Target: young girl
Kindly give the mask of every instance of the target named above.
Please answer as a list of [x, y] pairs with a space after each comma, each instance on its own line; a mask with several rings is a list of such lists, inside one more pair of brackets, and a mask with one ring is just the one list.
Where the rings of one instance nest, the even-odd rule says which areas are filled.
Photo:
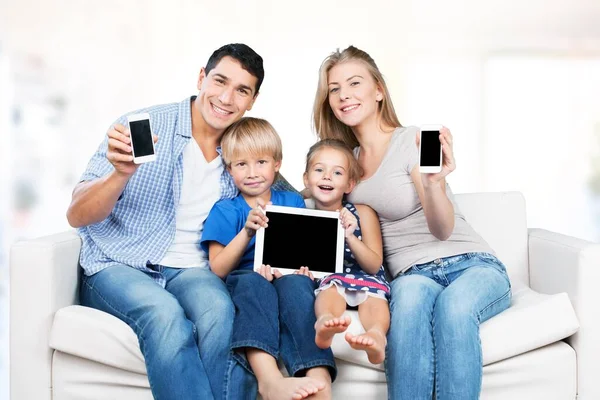
[[[306, 268], [296, 274], [284, 276], [264, 264], [258, 273], [253, 271], [255, 235], [258, 228], [267, 226], [268, 219], [263, 211], [267, 203], [304, 208], [304, 201], [298, 193], [274, 190], [272, 186], [280, 168], [282, 157], [282, 145], [279, 136], [267, 121], [254, 118], [243, 118], [228, 128], [221, 142], [223, 159], [240, 193], [236, 198], [218, 201], [211, 210], [204, 224], [201, 246], [208, 253], [211, 270], [226, 281], [235, 309], [231, 348], [234, 361], [254, 373], [258, 382], [258, 390], [264, 400], [298, 400], [310, 396], [314, 400], [331, 398], [330, 388], [336, 372], [333, 356], [330, 349], [321, 349], [313, 343], [315, 316], [313, 312], [315, 284]], [[283, 377], [276, 363], [279, 358], [283, 360], [290, 377]], [[231, 394], [225, 393], [223, 398], [229, 398]], [[245, 388], [249, 395], [252, 389]]]
[[334, 334], [345, 332], [351, 321], [349, 316], [342, 317], [347, 305], [351, 307], [358, 307], [359, 316], [366, 333], [357, 336], [347, 333], [345, 338], [353, 349], [366, 351], [369, 361], [374, 364], [382, 363], [385, 357], [386, 335], [389, 328], [390, 318], [388, 304], [390, 289], [385, 277], [382, 265], [382, 241], [378, 217], [372, 209], [363, 205], [354, 205], [344, 200], [344, 196], [351, 192], [361, 175], [361, 170], [349, 147], [339, 140], [327, 139], [314, 144], [308, 152], [304, 177], [304, 183], [315, 203], [316, 208], [322, 210], [340, 210], [340, 218], [345, 231], [344, 273], [333, 274], [323, 279], [316, 291], [315, 313], [317, 318], [315, 342], [321, 349], [330, 347]]

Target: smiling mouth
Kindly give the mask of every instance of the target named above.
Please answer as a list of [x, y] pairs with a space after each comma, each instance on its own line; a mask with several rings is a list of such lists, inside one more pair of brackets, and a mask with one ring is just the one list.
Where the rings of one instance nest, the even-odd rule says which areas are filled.
[[342, 113], [343, 112], [348, 112], [352, 111], [356, 109], [360, 106], [359, 104], [356, 104], [348, 106], [341, 108]]
[[233, 112], [228, 111], [218, 107], [215, 105], [211, 103], [211, 104], [213, 111], [219, 115], [226, 116], [231, 115]]
[[330, 186], [326, 185], [318, 185], [319, 189], [326, 191], [332, 191], [334, 188]]

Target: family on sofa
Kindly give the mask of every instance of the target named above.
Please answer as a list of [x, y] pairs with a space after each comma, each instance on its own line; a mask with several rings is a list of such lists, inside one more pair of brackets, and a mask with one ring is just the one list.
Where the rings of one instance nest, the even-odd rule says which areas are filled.
[[[347, 306], [357, 307], [365, 334], [345, 334], [350, 347], [366, 352], [371, 363], [385, 362], [389, 399], [457, 399], [478, 399], [481, 388], [482, 359], [478, 325], [509, 307], [512, 289], [504, 265], [455, 208], [454, 197], [444, 178], [455, 169], [451, 131], [442, 127], [439, 136], [443, 151], [443, 165], [440, 173], [421, 174], [418, 164], [418, 128], [400, 125], [384, 80], [371, 56], [352, 46], [329, 55], [321, 65], [314, 107], [314, 125], [320, 140], [308, 151], [303, 194], [313, 199], [317, 209], [340, 210], [340, 220], [345, 230], [347, 267], [344, 272], [316, 281], [307, 267], [285, 277], [269, 265], [253, 272], [254, 233], [269, 223], [261, 209], [268, 203], [304, 208], [304, 199], [277, 174], [282, 163], [281, 140], [270, 124], [264, 120], [242, 117], [256, 101], [264, 76], [262, 58], [245, 44], [228, 44], [216, 50], [199, 73], [198, 94], [179, 103], [154, 106], [136, 111], [150, 114], [156, 148], [156, 162], [134, 164], [126, 114], [114, 122], [77, 185], [67, 215], [70, 225], [77, 227], [82, 240], [80, 263], [84, 271], [80, 294], [81, 304], [109, 313], [127, 323], [138, 336], [153, 396], [159, 399], [255, 398], [258, 392], [265, 399], [328, 399], [336, 377], [335, 361], [330, 347], [333, 336], [346, 330], [351, 320], [342, 316]], [[289, 378], [280, 374], [278, 358], [284, 362]], [[388, 283], [382, 264], [392, 278]]]

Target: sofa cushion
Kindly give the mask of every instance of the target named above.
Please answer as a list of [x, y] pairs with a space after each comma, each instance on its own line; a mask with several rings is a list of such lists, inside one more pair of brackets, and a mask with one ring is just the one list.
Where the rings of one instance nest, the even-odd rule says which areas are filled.
[[[481, 337], [484, 365], [508, 358], [555, 342], [571, 335], [578, 329], [578, 322], [570, 302], [566, 294], [545, 295], [537, 293], [525, 286], [513, 287], [512, 307], [481, 325]], [[50, 347], [63, 352], [111, 366], [142, 374], [146, 373], [144, 360], [139, 347], [137, 338], [129, 326], [115, 317], [97, 310], [80, 306], [70, 306], [61, 309], [56, 313], [50, 337]], [[371, 367], [365, 353], [351, 349], [344, 340], [343, 335], [336, 335], [332, 347], [336, 358], [353, 363]], [[356, 311], [346, 311], [354, 321], [349, 328], [349, 332], [358, 333], [363, 331]], [[373, 367], [382, 370], [384, 365], [378, 365]]]

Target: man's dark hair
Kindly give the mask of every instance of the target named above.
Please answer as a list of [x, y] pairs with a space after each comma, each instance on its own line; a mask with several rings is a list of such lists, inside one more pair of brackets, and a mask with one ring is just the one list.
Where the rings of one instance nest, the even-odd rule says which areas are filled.
[[222, 58], [228, 56], [233, 58], [239, 62], [244, 70], [248, 71], [252, 75], [256, 77], [257, 81], [255, 89], [255, 95], [258, 93], [264, 78], [263, 60], [261, 56], [257, 54], [254, 50], [245, 44], [237, 43], [225, 45], [214, 51], [209, 59], [205, 68], [206, 75], [220, 62]]

